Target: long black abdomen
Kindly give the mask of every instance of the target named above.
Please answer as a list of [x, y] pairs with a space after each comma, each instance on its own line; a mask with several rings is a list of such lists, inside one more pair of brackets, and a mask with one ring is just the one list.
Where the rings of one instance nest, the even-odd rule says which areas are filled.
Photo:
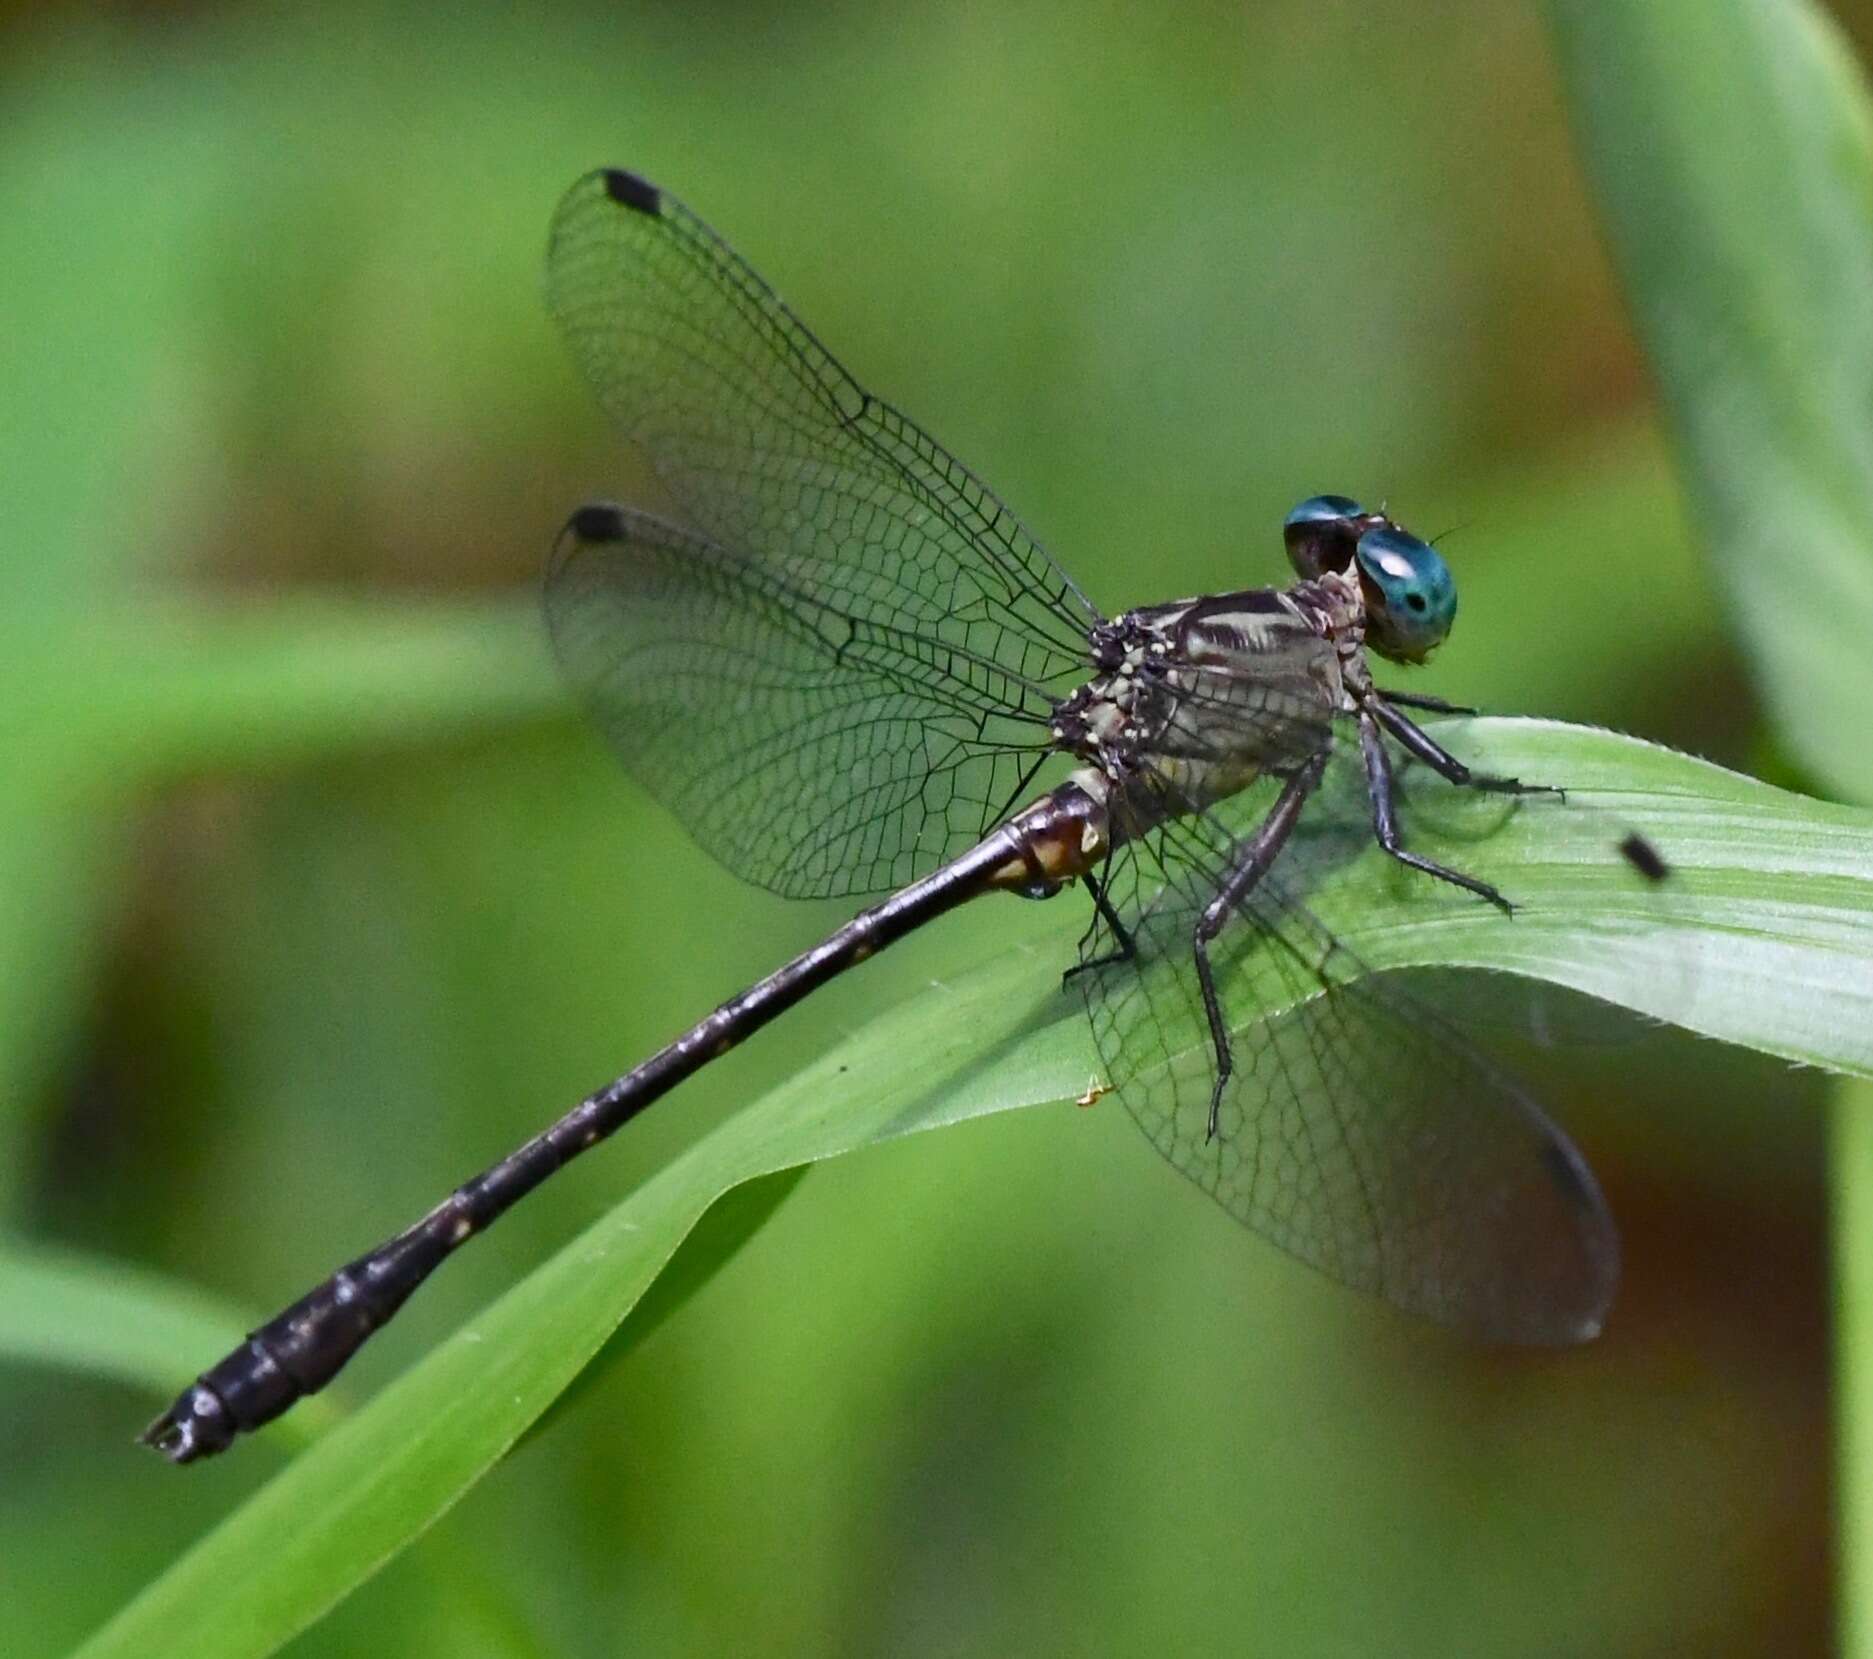
[[142, 1440], [178, 1464], [213, 1455], [323, 1387], [451, 1253], [573, 1158], [607, 1137], [690, 1075], [827, 981], [938, 915], [988, 890], [1058, 884], [1077, 875], [1103, 832], [1103, 808], [1084, 790], [1070, 782], [1000, 827], [968, 854], [858, 916], [817, 945], [726, 1003], [648, 1060], [589, 1097], [553, 1125], [462, 1186], [416, 1224], [340, 1270], [266, 1324], [199, 1378], [144, 1433]]

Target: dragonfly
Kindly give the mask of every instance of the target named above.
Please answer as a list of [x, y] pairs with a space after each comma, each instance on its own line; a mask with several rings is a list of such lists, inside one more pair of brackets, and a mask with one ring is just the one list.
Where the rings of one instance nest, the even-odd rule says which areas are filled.
[[[1522, 1086], [1389, 975], [1374, 975], [1306, 902], [1319, 847], [1305, 831], [1325, 802], [1425, 886], [1514, 913], [1497, 887], [1406, 845], [1403, 771], [1511, 806], [1561, 791], [1473, 771], [1410, 715], [1475, 712], [1376, 684], [1370, 659], [1421, 664], [1451, 631], [1457, 590], [1442, 554], [1384, 513], [1331, 493], [1302, 500], [1282, 528], [1294, 581], [1103, 614], [992, 492], [913, 420], [861, 387], [747, 263], [675, 197], [632, 172], [605, 168], [577, 181], [555, 211], [547, 261], [547, 302], [598, 401], [677, 505], [679, 519], [600, 501], [573, 512], [555, 546], [544, 588], [549, 631], [565, 672], [633, 775], [729, 870], [786, 897], [884, 896], [455, 1190], [420, 1220], [337, 1271], [197, 1378], [142, 1436], [176, 1464], [212, 1456], [324, 1386], [447, 1258], [550, 1176], [807, 995], [933, 919], [991, 892], [1043, 898], [1082, 888], [1090, 918], [1067, 981], [1083, 997], [1106, 1076], [1090, 1094], [1115, 1093], [1160, 1153], [1248, 1228], [1342, 1283], [1492, 1340], [1566, 1345], [1598, 1332], [1618, 1276], [1618, 1237], [1601, 1189], [1581, 1154]], [[1641, 882], [1665, 879], [1663, 857], [1637, 834], [1618, 849]]]

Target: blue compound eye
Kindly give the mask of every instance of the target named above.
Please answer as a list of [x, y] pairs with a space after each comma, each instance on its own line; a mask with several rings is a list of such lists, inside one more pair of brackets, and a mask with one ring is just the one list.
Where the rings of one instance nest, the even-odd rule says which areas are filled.
[[1303, 578], [1316, 579], [1328, 570], [1345, 571], [1351, 563], [1358, 538], [1359, 523], [1368, 517], [1358, 502], [1337, 495], [1318, 495], [1304, 500], [1291, 511], [1284, 522], [1284, 541], [1292, 567]]
[[1367, 609], [1367, 641], [1378, 653], [1397, 662], [1423, 662], [1448, 634], [1456, 613], [1457, 599], [1454, 580], [1445, 562], [1431, 546], [1393, 525], [1370, 529], [1356, 541], [1355, 558]]

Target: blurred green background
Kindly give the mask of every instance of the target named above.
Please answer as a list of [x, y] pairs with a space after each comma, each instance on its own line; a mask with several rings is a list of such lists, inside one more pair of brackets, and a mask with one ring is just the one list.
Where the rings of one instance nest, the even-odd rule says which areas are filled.
[[[765, 898], [711, 864], [624, 777], [555, 686], [536, 615], [537, 569], [568, 508], [633, 486], [540, 306], [543, 232], [560, 190], [595, 163], [629, 164], [686, 198], [766, 273], [847, 363], [978, 467], [1105, 608], [1282, 578], [1278, 517], [1305, 493], [1359, 494], [1444, 541], [1463, 588], [1462, 624], [1422, 686], [1492, 707], [1616, 725], [1738, 766], [1774, 765], [1679, 510], [1644, 376], [1581, 194], [1538, 17], [1488, 0], [1129, 7], [1003, 1], [954, 7], [793, 6], [11, 9], [0, 20], [4, 526], [0, 595], [0, 1197], [12, 1235], [121, 1258], [265, 1314], [843, 915]], [[290, 1652], [297, 1654], [1736, 1653], [1824, 1648], [1831, 1578], [1826, 1265], [1814, 1081], [1760, 1056], [1655, 1032], [1613, 1049], [1542, 1055], [1538, 1080], [1601, 1170], [1627, 1238], [1627, 1278], [1607, 1336], [1582, 1353], [1509, 1356], [1413, 1326], [1256, 1246], [1163, 1167], [1118, 1110], [1013, 1112], [819, 1168], [706, 1292]], [[23, 1364], [0, 1371], [0, 1652], [55, 1653], [79, 1639], [279, 1466], [287, 1437], [181, 1475], [129, 1443], [167, 1396]], [[464, 1256], [342, 1381], [360, 1399], [720, 1118], [884, 1004], [1023, 935], [1069, 948], [1079, 917], [1014, 903], [979, 906], [831, 990], [699, 1080]], [[214, 1354], [175, 1352], [173, 1388]], [[1873, 4], [1839, 14], [1873, 40]]]

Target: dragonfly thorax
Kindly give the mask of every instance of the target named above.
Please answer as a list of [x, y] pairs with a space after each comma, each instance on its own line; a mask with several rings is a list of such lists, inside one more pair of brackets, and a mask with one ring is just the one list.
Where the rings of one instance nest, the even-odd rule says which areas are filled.
[[1267, 771], [1288, 772], [1329, 745], [1333, 717], [1352, 709], [1348, 687], [1364, 680], [1361, 594], [1355, 581], [1331, 571], [1283, 590], [1257, 589], [1138, 608], [1096, 628], [1089, 637], [1094, 661], [1103, 670], [1056, 706], [1052, 731], [1057, 744], [1100, 768], [1135, 806], [1148, 801], [1152, 817], [1195, 812], [1241, 791]]

